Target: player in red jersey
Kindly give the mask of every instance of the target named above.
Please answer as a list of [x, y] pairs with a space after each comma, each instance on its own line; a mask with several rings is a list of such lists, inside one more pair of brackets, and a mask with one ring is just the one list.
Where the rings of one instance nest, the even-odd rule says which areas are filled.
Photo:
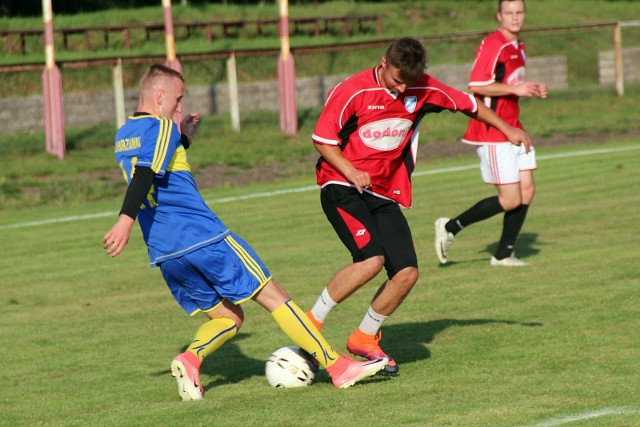
[[[523, 148], [511, 145], [508, 137], [497, 129], [488, 127], [477, 120], [471, 119], [462, 142], [477, 145], [482, 177], [485, 183], [495, 185], [499, 195], [483, 199], [455, 218], [439, 218], [435, 223], [435, 250], [441, 264], [446, 263], [449, 249], [457, 233], [470, 225], [504, 212], [502, 234], [497, 249], [489, 264], [495, 266], [524, 266], [528, 264], [515, 257], [514, 246], [535, 193], [533, 173], [537, 166], [533, 146], [528, 153]], [[500, 24], [499, 28], [484, 39], [478, 49], [470, 78], [469, 87], [479, 101], [493, 110], [510, 125], [523, 129], [519, 119], [519, 109], [518, 102], [520, 97], [547, 98], [547, 88], [544, 83], [525, 80], [525, 66], [526, 58], [524, 44], [517, 38], [525, 22], [525, 0], [499, 0], [497, 18]]]
[[[313, 307], [307, 314], [317, 327], [321, 328], [331, 310], [378, 274], [384, 266], [388, 278], [377, 291], [360, 325], [347, 340], [347, 348], [351, 353], [371, 359], [386, 355], [379, 346], [381, 325], [399, 306], [418, 279], [417, 259], [410, 228], [399, 206], [407, 208], [411, 205], [411, 176], [415, 163], [419, 125], [425, 115], [445, 110], [463, 112], [501, 130], [513, 144], [528, 147], [529, 139], [523, 131], [507, 124], [486, 106], [477, 103], [471, 95], [447, 86], [426, 73], [426, 51], [420, 42], [413, 38], [401, 38], [391, 43], [378, 66], [363, 71], [349, 78], [331, 90], [312, 136], [313, 143], [321, 156], [317, 165], [317, 182], [321, 187], [321, 201], [324, 212], [341, 240], [351, 253], [353, 262], [337, 272], [324, 289]], [[396, 361], [389, 357], [385, 372], [396, 373], [399, 369]]]

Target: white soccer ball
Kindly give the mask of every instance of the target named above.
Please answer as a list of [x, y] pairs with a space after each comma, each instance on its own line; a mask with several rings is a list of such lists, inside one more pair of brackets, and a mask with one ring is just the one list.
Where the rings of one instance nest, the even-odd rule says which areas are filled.
[[314, 379], [314, 373], [309, 361], [301, 348], [294, 346], [290, 346], [281, 348], [273, 352], [268, 358], [265, 371], [267, 380], [270, 386], [275, 387], [291, 388], [308, 386], [312, 384]]

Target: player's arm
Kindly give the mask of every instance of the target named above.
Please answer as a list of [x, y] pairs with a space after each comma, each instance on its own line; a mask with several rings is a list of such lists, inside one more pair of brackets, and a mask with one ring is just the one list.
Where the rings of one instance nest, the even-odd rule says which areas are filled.
[[181, 133], [181, 143], [186, 150], [192, 143], [193, 139], [193, 135], [200, 118], [199, 114], [190, 114], [182, 120], [180, 127]]
[[511, 126], [503, 120], [492, 110], [481, 103], [478, 103], [478, 110], [474, 113], [465, 113], [470, 117], [474, 118], [494, 127], [503, 133], [511, 143], [517, 146], [524, 144], [525, 146], [525, 150], [528, 154], [531, 144], [529, 136], [521, 129]]
[[336, 145], [322, 144], [314, 142], [315, 147], [325, 161], [329, 163], [332, 167], [342, 174], [348, 181], [355, 185], [356, 189], [361, 193], [363, 192], [363, 188], [369, 188], [371, 185], [371, 180], [370, 176], [367, 172], [356, 169], [350, 161], [344, 157], [339, 146]]
[[482, 96], [493, 97], [508, 96], [512, 95], [520, 97], [537, 97], [543, 99], [547, 97], [547, 88], [544, 83], [533, 81], [528, 81], [516, 85], [494, 82], [488, 85], [473, 86], [469, 86], [469, 90], [476, 96]]
[[144, 200], [151, 188], [155, 174], [149, 167], [137, 166], [128, 187], [120, 212], [118, 221], [116, 223], [103, 238], [103, 246], [107, 255], [113, 257], [117, 256], [121, 253], [128, 242], [130, 234], [139, 210]]

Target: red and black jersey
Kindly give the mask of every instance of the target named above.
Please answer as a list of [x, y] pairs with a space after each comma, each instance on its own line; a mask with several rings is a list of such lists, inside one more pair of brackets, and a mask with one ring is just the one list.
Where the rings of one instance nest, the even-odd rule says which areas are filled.
[[[525, 67], [526, 59], [524, 43], [517, 41], [513, 42], [506, 37], [500, 30], [496, 30], [483, 40], [477, 50], [475, 60], [470, 77], [469, 87], [476, 87], [487, 86], [495, 82], [513, 85], [522, 84], [525, 80]], [[514, 95], [495, 97], [477, 97], [478, 101], [483, 103], [490, 108], [509, 125], [522, 129], [523, 127], [519, 120], [519, 107], [518, 103], [519, 97]], [[475, 119], [471, 119], [462, 142], [473, 144], [498, 143], [510, 143], [505, 135], [497, 129]]]
[[[331, 90], [312, 136], [314, 143], [340, 146], [343, 155], [357, 169], [368, 172], [372, 181], [371, 194], [393, 200], [404, 207], [411, 207], [411, 175], [415, 166], [419, 125], [422, 118], [429, 113], [437, 113], [444, 110], [474, 113], [478, 107], [472, 95], [447, 86], [426, 73], [402, 94], [394, 94], [384, 88], [379, 80], [378, 67], [361, 72], [349, 78]], [[330, 184], [351, 185], [346, 178], [320, 157], [317, 166], [317, 183], [322, 186]]]

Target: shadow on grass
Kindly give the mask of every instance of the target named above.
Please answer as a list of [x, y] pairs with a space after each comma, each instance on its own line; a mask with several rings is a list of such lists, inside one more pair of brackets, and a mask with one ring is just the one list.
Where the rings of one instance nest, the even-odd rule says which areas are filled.
[[[503, 324], [528, 327], [539, 327], [544, 324], [537, 322], [529, 322], [525, 323], [507, 320], [489, 319], [440, 319], [426, 322], [410, 323], [386, 326], [383, 329], [385, 339], [383, 345], [385, 350], [394, 357], [399, 364], [429, 359], [431, 355], [430, 351], [425, 346], [433, 341], [438, 334], [452, 327], [462, 327], [477, 326], [489, 324]], [[249, 357], [237, 346], [238, 342], [250, 336], [250, 334], [240, 333], [203, 362], [201, 369], [201, 378], [205, 392], [210, 389], [223, 385], [236, 383], [257, 376], [263, 376], [266, 360]], [[315, 382], [331, 382], [325, 370], [321, 370], [316, 376]], [[369, 382], [387, 381], [390, 377], [379, 375], [366, 381]], [[157, 372], [157, 375], [166, 375], [167, 371]], [[180, 351], [185, 351], [188, 346], [184, 346]]]
[[533, 327], [540, 327], [544, 325], [539, 322], [520, 322], [508, 320], [488, 319], [441, 319], [424, 322], [409, 323], [385, 326], [383, 328], [383, 341], [382, 345], [387, 353], [392, 355], [399, 364], [429, 359], [431, 356], [429, 349], [425, 348], [425, 344], [431, 343], [437, 335], [449, 328], [454, 327], [461, 327], [478, 326], [490, 324], [503, 324], [516, 326]]
[[238, 333], [234, 338], [224, 344], [221, 348], [205, 359], [201, 368], [201, 378], [205, 392], [210, 389], [227, 384], [232, 384], [257, 376], [264, 376], [266, 359], [257, 359], [246, 355], [239, 347], [237, 343], [249, 337], [252, 334], [242, 333]]
[[[515, 252], [518, 258], [527, 258], [538, 254], [540, 251], [537, 246], [541, 245], [538, 240], [539, 234], [535, 233], [523, 233], [518, 236], [515, 245]], [[499, 241], [494, 242], [494, 243], [487, 245], [483, 252], [493, 255], [497, 251]]]
[[[226, 384], [233, 384], [255, 376], [263, 376], [265, 368], [266, 359], [256, 359], [249, 357], [241, 351], [237, 344], [240, 341], [250, 336], [250, 334], [243, 333], [239, 333], [231, 340], [227, 342], [218, 350], [204, 360], [200, 369], [202, 385], [205, 391]], [[154, 376], [172, 375], [170, 369], [154, 372]], [[187, 351], [188, 345], [184, 345], [179, 352]]]
[[[521, 233], [518, 238], [515, 245], [515, 252], [518, 258], [524, 261], [528, 258], [538, 254], [541, 250], [537, 247], [544, 244], [538, 240], [539, 234], [535, 233]], [[438, 267], [443, 268], [450, 268], [458, 264], [475, 263], [481, 262], [488, 264], [491, 256], [496, 253], [499, 241], [494, 242], [486, 245], [484, 249], [478, 251], [477, 253], [483, 255], [483, 257], [458, 261], [452, 258], [451, 254], [449, 255], [449, 259], [446, 264], [439, 264]], [[484, 254], [489, 254], [485, 258]]]

